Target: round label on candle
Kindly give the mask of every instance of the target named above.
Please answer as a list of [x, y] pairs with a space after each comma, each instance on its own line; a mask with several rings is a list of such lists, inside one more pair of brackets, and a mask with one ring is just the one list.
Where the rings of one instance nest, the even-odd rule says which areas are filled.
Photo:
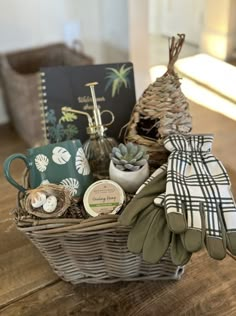
[[121, 208], [125, 200], [125, 194], [123, 190], [116, 182], [109, 180], [99, 180], [92, 184], [85, 192], [83, 200], [85, 209], [90, 215], [94, 217], [100, 214], [116, 214]]

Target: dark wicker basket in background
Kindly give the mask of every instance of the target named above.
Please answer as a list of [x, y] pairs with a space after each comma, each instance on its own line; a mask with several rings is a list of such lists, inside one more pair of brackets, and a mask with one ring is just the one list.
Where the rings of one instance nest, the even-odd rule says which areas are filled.
[[93, 59], [77, 49], [72, 49], [61, 43], [57, 43], [50, 45], [32, 49], [24, 50], [7, 54], [1, 55], [0, 62], [0, 70], [4, 99], [10, 119], [16, 130], [22, 138], [26, 141], [28, 145], [33, 146], [37, 143], [41, 142], [43, 138], [39, 100], [39, 93], [38, 89], [39, 85], [39, 78], [38, 74], [40, 67], [64, 65], [70, 65], [70, 66], [91, 64], [93, 63]]

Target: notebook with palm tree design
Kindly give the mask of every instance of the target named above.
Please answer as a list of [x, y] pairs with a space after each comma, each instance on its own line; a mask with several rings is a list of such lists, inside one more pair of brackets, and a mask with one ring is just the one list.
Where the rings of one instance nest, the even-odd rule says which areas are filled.
[[[112, 125], [108, 127], [106, 134], [113, 137], [117, 140], [122, 140], [122, 133], [120, 139], [118, 137], [121, 128], [128, 123], [131, 113], [136, 102], [134, 79], [133, 66], [131, 62], [119, 63], [79, 66], [61, 66], [41, 68], [40, 72], [41, 86], [41, 103], [43, 111], [43, 126], [45, 131], [45, 135], [49, 143], [53, 143], [70, 139], [80, 139], [83, 143], [89, 136], [86, 134], [87, 120], [86, 116], [63, 111], [64, 106], [89, 113], [92, 117], [93, 113], [91, 93], [89, 88], [84, 85], [90, 82], [98, 82], [95, 88], [97, 103], [101, 111], [108, 110], [114, 114], [114, 121]], [[104, 124], [110, 121], [109, 113], [105, 111], [102, 115], [102, 119]]]

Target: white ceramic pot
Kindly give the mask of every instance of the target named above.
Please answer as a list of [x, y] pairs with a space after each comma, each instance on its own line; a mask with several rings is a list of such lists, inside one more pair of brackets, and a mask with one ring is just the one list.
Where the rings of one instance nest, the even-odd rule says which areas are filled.
[[141, 169], [134, 171], [122, 171], [118, 169], [114, 166], [113, 161], [111, 160], [109, 169], [109, 173], [110, 179], [114, 181], [120, 185], [124, 190], [126, 192], [131, 193], [135, 193], [137, 190], [144, 182], [149, 176], [149, 166], [147, 162]]

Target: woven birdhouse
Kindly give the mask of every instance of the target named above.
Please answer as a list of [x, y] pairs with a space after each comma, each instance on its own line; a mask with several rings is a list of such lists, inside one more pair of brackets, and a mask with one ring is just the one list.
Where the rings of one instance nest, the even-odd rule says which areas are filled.
[[166, 73], [161, 77], [156, 79], [154, 83], [150, 84], [144, 92], [134, 107], [131, 117], [126, 130], [126, 141], [130, 141], [145, 146], [150, 156], [150, 163], [153, 167], [157, 167], [167, 161], [168, 154], [163, 145], [163, 141], [169, 134], [190, 134], [192, 127], [191, 118], [188, 101], [182, 92], [180, 86], [181, 86], [180, 79], [174, 69], [174, 65], [178, 57], [184, 42], [185, 36], [184, 34], [179, 34], [177, 39], [174, 37], [170, 38], [169, 43], [169, 61]]

